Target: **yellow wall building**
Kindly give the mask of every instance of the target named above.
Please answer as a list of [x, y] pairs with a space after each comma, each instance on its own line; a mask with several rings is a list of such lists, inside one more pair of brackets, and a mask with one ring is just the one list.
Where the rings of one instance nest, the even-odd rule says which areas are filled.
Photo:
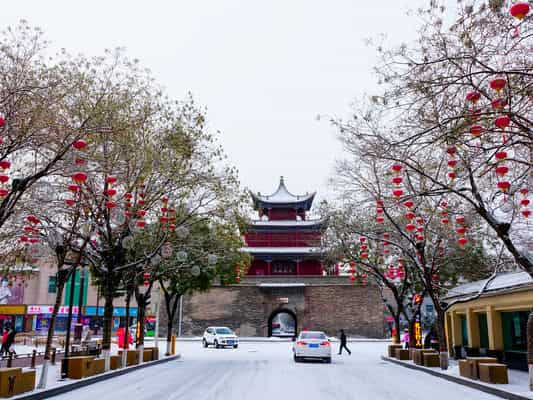
[[471, 356], [484, 355], [496, 356], [512, 368], [527, 370], [527, 360], [526, 356], [527, 346], [526, 330], [529, 313], [533, 307], [533, 279], [525, 272], [514, 272], [497, 275], [488, 285], [479, 297], [478, 294], [485, 285], [486, 280], [474, 282], [458, 286], [452, 290], [446, 300], [451, 305], [446, 314], [446, 329], [448, 345], [451, 353], [457, 358], [467, 355]]

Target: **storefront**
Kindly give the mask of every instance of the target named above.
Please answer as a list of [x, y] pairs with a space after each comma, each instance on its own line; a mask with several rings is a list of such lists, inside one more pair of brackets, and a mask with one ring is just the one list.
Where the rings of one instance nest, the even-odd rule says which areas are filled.
[[[53, 311], [53, 305], [27, 305], [27, 314], [32, 320], [32, 329], [38, 333], [43, 335], [47, 333], [50, 325], [51, 318]], [[58, 333], [62, 333], [66, 332], [68, 319], [69, 307], [67, 306], [61, 306], [58, 311], [54, 332]], [[72, 324], [77, 323], [78, 309], [76, 305], [72, 310]]]
[[9, 327], [15, 327], [16, 332], [22, 332], [26, 330], [25, 321], [26, 309], [26, 305], [0, 305], [0, 332], [4, 330], [4, 328]]
[[[100, 307], [92, 306], [86, 306], [85, 311], [83, 315], [87, 318], [87, 323], [93, 331], [101, 330], [103, 324], [104, 306]], [[113, 312], [113, 319], [112, 328], [115, 332], [120, 326], [124, 326], [126, 322], [126, 307], [114, 307]], [[129, 325], [135, 325], [137, 318], [137, 307], [130, 307], [129, 311], [130, 317]]]
[[[527, 321], [530, 311], [533, 307], [533, 280], [526, 272], [516, 272], [498, 275], [479, 296], [475, 296], [486, 281], [473, 282], [452, 289], [451, 294], [446, 300], [451, 305], [446, 314], [446, 325], [448, 345], [454, 356], [459, 358], [465, 355], [471, 356], [486, 355], [494, 356], [512, 368], [527, 370]], [[462, 301], [455, 304], [457, 300]]]

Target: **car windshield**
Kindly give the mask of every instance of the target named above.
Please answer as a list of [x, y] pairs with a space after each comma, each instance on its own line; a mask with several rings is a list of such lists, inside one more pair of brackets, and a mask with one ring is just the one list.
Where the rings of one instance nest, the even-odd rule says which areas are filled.
[[325, 334], [320, 332], [303, 332], [300, 337], [302, 338], [300, 339], [321, 339], [325, 340], [326, 338]]
[[232, 334], [233, 332], [228, 328], [216, 328], [216, 333], [219, 334]]

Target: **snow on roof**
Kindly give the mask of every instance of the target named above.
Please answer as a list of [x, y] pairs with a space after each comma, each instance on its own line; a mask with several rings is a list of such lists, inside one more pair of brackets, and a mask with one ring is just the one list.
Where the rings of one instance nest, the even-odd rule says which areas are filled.
[[[498, 275], [490, 282], [484, 292], [492, 292], [501, 290], [514, 288], [522, 286], [533, 285], [533, 279], [527, 272], [519, 271], [520, 272], [503, 273]], [[469, 294], [476, 293], [481, 289], [487, 280], [487, 279], [477, 281], [464, 284], [457, 286], [449, 291], [447, 297], [448, 298]]]
[[295, 195], [289, 192], [285, 185], [283, 176], [281, 176], [278, 188], [273, 194], [269, 195], [262, 195], [258, 194], [256, 195], [252, 193], [252, 197], [256, 200], [267, 203], [280, 203], [278, 204], [295, 203], [304, 202], [313, 198], [316, 192], [310, 194], [300, 195]]
[[274, 288], [293, 287], [304, 287], [306, 286], [305, 283], [259, 283], [258, 285], [259, 287]]
[[304, 254], [319, 253], [321, 252], [320, 248], [314, 247], [242, 247], [240, 251], [251, 253], [260, 253], [283, 254]]

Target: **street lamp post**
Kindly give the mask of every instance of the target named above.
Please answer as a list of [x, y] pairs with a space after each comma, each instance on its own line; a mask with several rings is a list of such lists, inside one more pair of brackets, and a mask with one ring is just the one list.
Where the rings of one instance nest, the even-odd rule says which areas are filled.
[[73, 302], [74, 294], [75, 282], [76, 268], [74, 265], [71, 272], [71, 278], [69, 297], [69, 307], [67, 321], [67, 326], [65, 342], [64, 359], [61, 366], [61, 379], [66, 379], [68, 374], [68, 363], [70, 340], [70, 333], [72, 321]]

